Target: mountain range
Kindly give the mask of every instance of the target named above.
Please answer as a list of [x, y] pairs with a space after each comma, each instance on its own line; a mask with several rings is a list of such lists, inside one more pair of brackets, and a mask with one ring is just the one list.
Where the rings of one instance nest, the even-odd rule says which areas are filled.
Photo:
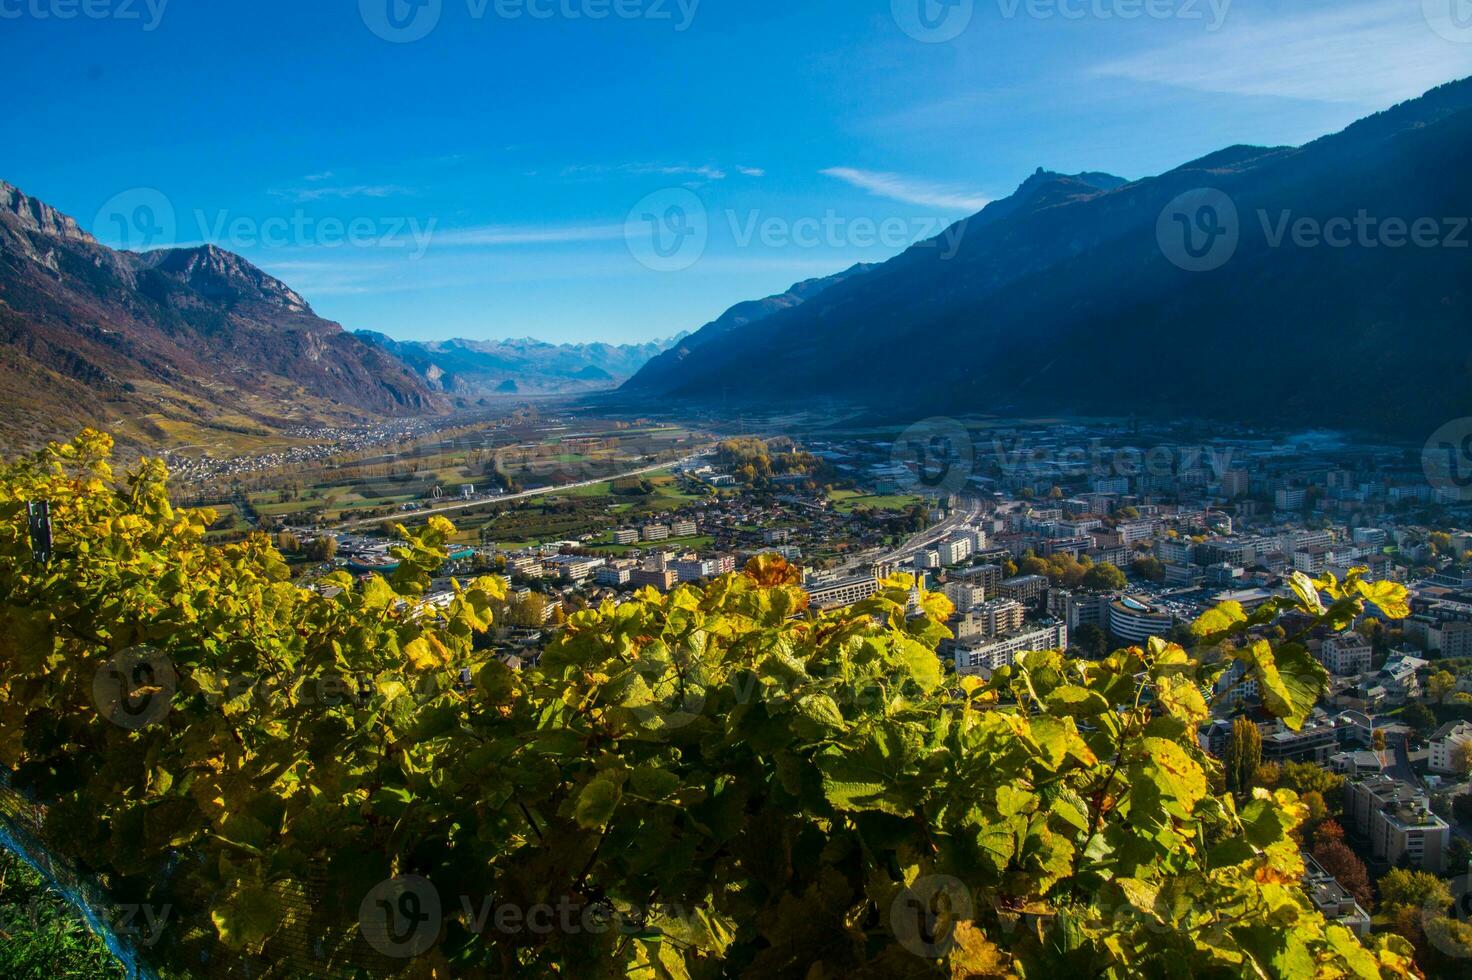
[[[621, 397], [665, 402], [786, 405], [821, 397], [881, 408], [897, 418], [966, 413], [1178, 416], [1321, 424], [1423, 437], [1444, 422], [1472, 413], [1472, 85], [1463, 79], [1300, 147], [1232, 146], [1155, 177], [1131, 180], [1093, 172], [1069, 176], [1040, 169], [1015, 191], [936, 239], [918, 244], [886, 263], [803, 284], [784, 296], [740, 305], [647, 366], [622, 388]], [[1419, 221], [1426, 234], [1412, 243], [1405, 232]]]
[[450, 395], [459, 403], [474, 402], [488, 396], [584, 393], [616, 388], [657, 355], [685, 338], [684, 333], [672, 339], [641, 344], [553, 344], [528, 338], [493, 341], [458, 339], [439, 342], [397, 341], [378, 333], [358, 330], [357, 336], [375, 345], [410, 366], [430, 389]]
[[448, 402], [401, 361], [315, 314], [302, 296], [238, 256], [210, 245], [136, 253], [104, 247], [69, 217], [8, 184], [0, 182], [0, 436], [8, 447], [30, 446], [87, 425], [104, 426], [127, 444], [150, 445], [195, 443], [241, 445], [297, 425], [347, 423], [444, 411]]

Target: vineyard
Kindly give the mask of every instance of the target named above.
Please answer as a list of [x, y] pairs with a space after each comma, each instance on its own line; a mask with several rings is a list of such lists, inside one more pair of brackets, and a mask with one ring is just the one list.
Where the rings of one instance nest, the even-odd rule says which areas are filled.
[[[342, 572], [304, 591], [263, 536], [217, 549], [204, 540], [215, 515], [172, 508], [161, 463], [115, 475], [107, 436], [92, 432], [0, 468], [0, 756], [13, 790], [38, 805], [37, 846], [99, 886], [96, 912], [150, 976], [192, 976], [865, 977], [1412, 976], [1410, 945], [1392, 935], [1367, 944], [1315, 912], [1298, 884], [1304, 869], [1294, 835], [1307, 810], [1288, 790], [1233, 797], [1195, 737], [1213, 679], [1237, 661], [1258, 681], [1267, 708], [1298, 728], [1326, 685], [1324, 669], [1295, 641], [1272, 645], [1256, 634], [1286, 610], [1340, 629], [1371, 606], [1391, 619], [1408, 615], [1400, 585], [1295, 577], [1295, 598], [1270, 600], [1250, 615], [1228, 603], [1196, 622], [1197, 655], [1158, 641], [1090, 662], [1038, 651], [985, 680], [948, 676], [935, 652], [950, 603], [898, 579], [858, 606], [822, 615], [809, 609], [796, 570], [770, 557], [713, 583], [574, 614], [534, 668], [512, 671], [480, 642], [506, 584], [495, 577], [462, 584], [445, 610], [419, 600], [455, 531], [442, 517], [401, 538], [394, 577], [357, 582]], [[49, 507], [44, 533], [27, 520], [30, 503]]]

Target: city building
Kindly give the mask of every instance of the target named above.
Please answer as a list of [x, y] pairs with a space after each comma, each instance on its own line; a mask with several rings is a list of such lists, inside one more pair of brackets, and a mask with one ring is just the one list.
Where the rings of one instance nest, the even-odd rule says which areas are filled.
[[1435, 773], [1460, 776], [1464, 774], [1457, 770], [1455, 753], [1460, 746], [1472, 745], [1472, 722], [1462, 721], [1451, 721], [1441, 726], [1428, 740], [1428, 768]]
[[1444, 872], [1451, 834], [1449, 825], [1430, 810], [1428, 797], [1419, 789], [1382, 773], [1346, 778], [1344, 790], [1345, 817], [1352, 832], [1369, 844], [1371, 853], [1378, 862], [1394, 867], [1406, 860], [1415, 868], [1440, 875]]
[[1066, 625], [1056, 624], [964, 646], [958, 645], [953, 656], [957, 674], [987, 677], [1002, 666], [1011, 666], [1018, 654], [1035, 651], [1066, 649], [1068, 641], [1068, 633]]
[[1007, 579], [999, 584], [997, 591], [1002, 597], [1014, 599], [1026, 605], [1035, 605], [1042, 599], [1049, 585], [1049, 581], [1045, 575], [1023, 575]]
[[848, 606], [868, 598], [878, 593], [880, 585], [874, 576], [868, 575], [829, 582], [810, 584], [805, 586], [813, 606], [822, 609], [828, 609]]
[[1175, 621], [1173, 614], [1164, 608], [1152, 605], [1143, 598], [1125, 597], [1117, 598], [1109, 604], [1108, 631], [1119, 639], [1132, 644], [1142, 644], [1152, 637], [1168, 635], [1174, 627]]
[[1330, 637], [1324, 640], [1320, 652], [1320, 661], [1335, 676], [1350, 677], [1370, 672], [1373, 668], [1372, 645], [1356, 632], [1348, 631]]

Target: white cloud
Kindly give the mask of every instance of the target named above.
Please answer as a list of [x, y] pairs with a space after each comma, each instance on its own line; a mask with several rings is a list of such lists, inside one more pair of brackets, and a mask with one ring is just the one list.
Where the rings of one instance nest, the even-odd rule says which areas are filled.
[[625, 232], [624, 225], [604, 225], [556, 226], [484, 226], [435, 232], [432, 237], [432, 245], [497, 247], [504, 246], [590, 242], [623, 239]]
[[907, 177], [892, 173], [876, 172], [844, 167], [822, 169], [821, 174], [841, 180], [876, 195], [905, 203], [949, 210], [976, 212], [986, 205], [990, 199], [961, 187]]
[[[413, 191], [397, 185], [344, 185], [340, 186], [324, 186], [276, 192], [279, 196], [286, 196], [299, 204], [323, 199], [347, 199], [360, 197], [381, 198], [410, 195]], [[325, 179], [325, 175], [307, 178], [310, 182]]]
[[1416, 0], [1364, 0], [1323, 5], [1280, 16], [1251, 15], [1233, 8], [1221, 30], [1098, 64], [1092, 69], [1094, 75], [1231, 95], [1275, 97], [1382, 108], [1417, 95], [1469, 71], [1468, 51], [1434, 34]]

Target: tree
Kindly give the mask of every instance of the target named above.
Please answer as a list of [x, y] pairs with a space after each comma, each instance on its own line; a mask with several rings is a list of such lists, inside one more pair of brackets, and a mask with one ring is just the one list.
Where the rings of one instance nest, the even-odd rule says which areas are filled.
[[1460, 779], [1467, 779], [1472, 773], [1472, 740], [1464, 740], [1453, 745], [1450, 754], [1450, 762], [1452, 770]]
[[[1219, 768], [1195, 739], [1207, 713], [1191, 653], [1158, 639], [1094, 664], [1047, 651], [1024, 654], [989, 678], [945, 676], [937, 654], [947, 602], [896, 578], [849, 611], [814, 612], [795, 568], [768, 556], [704, 588], [688, 586], [577, 614], [523, 669], [511, 669], [483, 642], [507, 583], [489, 577], [458, 586], [446, 607], [422, 600], [456, 530], [440, 516], [401, 537], [391, 578], [328, 575], [332, 596], [294, 586], [279, 555], [262, 534], [219, 550], [204, 543], [204, 517], [172, 511], [163, 464], [151, 460], [119, 485], [107, 464], [109, 440], [92, 433], [0, 469], [0, 755], [17, 790], [47, 800], [46, 846], [102, 875], [119, 900], [172, 910], [164, 938], [144, 953], [161, 975], [194, 975], [205, 953], [212, 971], [243, 974], [265, 962], [283, 976], [363, 972], [390, 951], [405, 976], [875, 977], [1249, 975], [1410, 976], [1409, 946], [1392, 936], [1360, 941], [1316, 912], [1295, 884], [1304, 869], [1293, 836], [1307, 809], [1291, 793], [1259, 791], [1238, 806], [1209, 792]], [[1249, 670], [1286, 726], [1302, 727], [1328, 680], [1301, 646], [1256, 644], [1241, 608], [1226, 605], [1202, 617], [1198, 645]], [[1277, 596], [1261, 608], [1302, 613], [1313, 628], [1404, 597], [1354, 576], [1315, 582], [1333, 608]], [[51, 501], [55, 555], [45, 568], [33, 561], [24, 503]], [[458, 897], [493, 896], [496, 916], [481, 930]]]
[[1436, 717], [1427, 706], [1419, 702], [1411, 702], [1402, 713], [1402, 719], [1424, 738], [1438, 728]]
[[1239, 717], [1234, 720], [1225, 762], [1227, 788], [1241, 800], [1249, 796], [1261, 762], [1261, 732], [1255, 724], [1245, 717]]
[[1074, 646], [1086, 658], [1096, 660], [1103, 659], [1109, 651], [1109, 638], [1106, 632], [1097, 625], [1085, 623], [1070, 635]]
[[1366, 911], [1373, 911], [1372, 890], [1366, 867], [1356, 854], [1340, 840], [1326, 840], [1316, 845], [1312, 853], [1315, 860], [1349, 892]]
[[1452, 812], [1455, 819], [1466, 825], [1472, 825], [1472, 792], [1462, 792], [1452, 797]]
[[1156, 557], [1149, 555], [1143, 555], [1134, 559], [1131, 564], [1131, 573], [1138, 578], [1153, 582], [1160, 583], [1165, 581], [1165, 567]]
[[1091, 566], [1084, 575], [1081, 583], [1083, 588], [1096, 592], [1112, 592], [1124, 590], [1127, 586], [1127, 580], [1123, 572], [1115, 566], [1106, 562], [1101, 562]]
[[1427, 695], [1438, 704], [1443, 704], [1448, 696], [1456, 690], [1457, 678], [1450, 672], [1443, 670], [1432, 675], [1427, 681]]
[[1385, 730], [1376, 728], [1372, 731], [1372, 749], [1377, 752], [1385, 752], [1387, 743]]
[[1452, 895], [1446, 884], [1439, 877], [1424, 871], [1393, 868], [1377, 882], [1381, 904], [1389, 909], [1408, 908], [1417, 910], [1434, 909], [1445, 909], [1451, 905]]
[[1311, 792], [1320, 794], [1326, 801], [1337, 800], [1341, 797], [1345, 780], [1343, 776], [1325, 769], [1316, 764], [1308, 762], [1286, 762], [1281, 767], [1280, 786], [1292, 790], [1301, 795]]
[[1314, 844], [1325, 844], [1335, 842], [1343, 842], [1345, 835], [1342, 825], [1332, 818], [1328, 818], [1319, 824], [1314, 833]]
[[286, 531], [281, 531], [276, 536], [276, 545], [279, 550], [284, 553], [298, 553], [301, 549], [300, 541], [296, 534]]
[[314, 561], [330, 561], [336, 556], [338, 549], [338, 544], [335, 536], [324, 534], [315, 538], [308, 547], [307, 553], [309, 558]]

